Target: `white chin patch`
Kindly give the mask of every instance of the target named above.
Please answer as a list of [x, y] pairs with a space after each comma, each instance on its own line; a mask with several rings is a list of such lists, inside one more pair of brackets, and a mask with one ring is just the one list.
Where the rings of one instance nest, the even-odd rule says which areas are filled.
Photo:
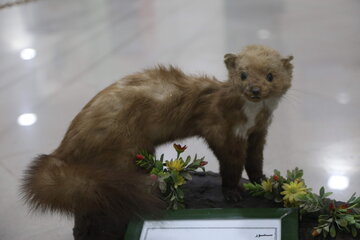
[[239, 124], [235, 126], [234, 131], [235, 136], [239, 137], [243, 139], [247, 139], [249, 129], [255, 126], [256, 122], [256, 118], [261, 111], [265, 108], [266, 108], [271, 112], [273, 112], [277, 107], [279, 102], [279, 98], [272, 97], [274, 98], [268, 98], [257, 102], [249, 101], [251, 100], [246, 100], [244, 105], [242, 109], [247, 118], [247, 122], [242, 124]]
[[271, 97], [273, 98], [269, 98], [264, 101], [264, 105], [267, 107], [270, 112], [273, 112], [277, 107], [279, 103], [280, 98], [276, 97]]
[[242, 109], [247, 118], [247, 122], [245, 123], [236, 125], [234, 129], [234, 134], [239, 137], [245, 139], [247, 139], [248, 134], [248, 130], [254, 126], [255, 126], [256, 122], [256, 118], [259, 113], [264, 107], [264, 105], [259, 102], [245, 101], [245, 103]]

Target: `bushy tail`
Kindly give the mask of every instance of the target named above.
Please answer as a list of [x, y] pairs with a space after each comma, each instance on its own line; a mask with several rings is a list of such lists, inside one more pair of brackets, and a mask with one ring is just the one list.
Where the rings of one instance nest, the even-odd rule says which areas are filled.
[[156, 213], [156, 210], [163, 208], [163, 202], [159, 199], [139, 187], [145, 185], [138, 179], [134, 179], [134, 176], [122, 174], [110, 169], [100, 169], [92, 165], [78, 164], [69, 164], [51, 155], [39, 155], [25, 173], [23, 180], [22, 191], [25, 200], [34, 209], [47, 210], [69, 214], [78, 213], [82, 214], [93, 213], [98, 213], [113, 214], [118, 217], [131, 217], [135, 216], [142, 217], [148, 214]]

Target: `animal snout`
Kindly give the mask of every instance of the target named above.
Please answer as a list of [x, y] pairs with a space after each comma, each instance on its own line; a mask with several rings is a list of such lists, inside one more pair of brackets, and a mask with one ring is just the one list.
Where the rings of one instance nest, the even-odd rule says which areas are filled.
[[259, 96], [261, 93], [261, 89], [260, 88], [255, 86], [256, 87], [252, 87], [251, 89], [251, 93], [255, 96]]

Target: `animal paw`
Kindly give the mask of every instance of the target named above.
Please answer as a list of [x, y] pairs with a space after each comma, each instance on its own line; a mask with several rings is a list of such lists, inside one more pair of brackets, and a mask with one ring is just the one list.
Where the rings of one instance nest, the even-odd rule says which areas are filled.
[[231, 202], [239, 202], [242, 198], [241, 191], [239, 187], [233, 187], [231, 188], [227, 187], [223, 187], [222, 189], [225, 200]]
[[266, 179], [266, 176], [262, 174], [257, 176], [251, 177], [250, 177], [249, 181], [253, 183], [257, 183], [259, 184], [264, 180]]

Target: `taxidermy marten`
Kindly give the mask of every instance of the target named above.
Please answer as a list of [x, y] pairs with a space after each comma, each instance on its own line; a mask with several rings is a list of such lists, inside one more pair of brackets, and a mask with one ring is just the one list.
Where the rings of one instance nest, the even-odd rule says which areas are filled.
[[143, 149], [153, 154], [157, 145], [193, 136], [203, 137], [220, 162], [220, 170], [224, 195], [226, 199], [236, 201], [240, 199], [239, 182], [244, 167], [251, 181], [258, 182], [263, 178], [263, 150], [268, 127], [271, 121], [272, 113], [291, 84], [293, 66], [290, 62], [294, 57], [282, 57], [276, 50], [263, 46], [253, 45], [247, 47], [239, 54], [226, 54], [224, 59], [228, 72], [228, 80], [224, 82], [219, 81], [212, 77], [187, 75], [177, 68], [160, 66], [122, 78], [99, 93], [84, 107], [71, 123], [59, 147], [52, 154], [38, 156], [26, 171], [22, 188], [26, 200], [33, 208], [68, 213], [91, 213], [104, 212], [123, 217], [138, 216], [163, 206], [157, 192], [151, 189], [152, 183], [148, 174], [138, 167], [135, 162], [135, 155]]

